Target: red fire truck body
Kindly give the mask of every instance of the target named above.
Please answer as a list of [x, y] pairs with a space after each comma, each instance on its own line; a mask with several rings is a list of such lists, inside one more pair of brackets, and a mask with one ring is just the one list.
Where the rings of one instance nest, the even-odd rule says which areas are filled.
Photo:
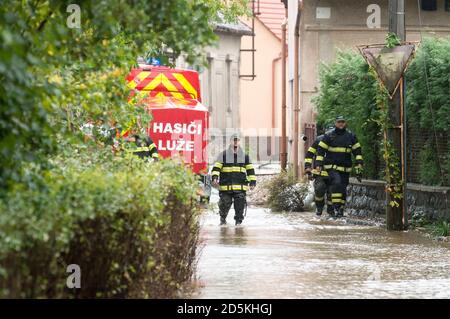
[[179, 160], [190, 166], [195, 173], [205, 175], [208, 169], [207, 150], [208, 110], [202, 105], [198, 72], [191, 70], [184, 70], [150, 65], [133, 69], [126, 78], [128, 87], [133, 91], [131, 96], [137, 98], [140, 105], [144, 105], [152, 115], [152, 119], [148, 126], [148, 133], [157, 146], [159, 155], [165, 158], [171, 158]]

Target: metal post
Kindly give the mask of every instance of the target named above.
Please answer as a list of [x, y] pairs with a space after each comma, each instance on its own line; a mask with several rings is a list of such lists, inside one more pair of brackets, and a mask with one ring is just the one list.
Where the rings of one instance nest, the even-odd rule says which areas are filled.
[[[385, 137], [393, 146], [396, 155], [400, 160], [398, 168], [401, 172], [401, 181], [392, 181], [395, 183], [402, 183], [402, 187], [403, 199], [392, 198], [391, 193], [387, 191], [386, 196], [387, 200], [386, 217], [387, 228], [390, 230], [401, 230], [405, 229], [407, 217], [405, 198], [405, 183], [406, 178], [405, 169], [405, 136], [404, 132], [405, 128], [404, 123], [404, 83], [402, 77], [399, 88], [393, 97], [389, 104], [389, 119], [392, 127], [387, 130]], [[405, 23], [404, 0], [389, 0], [389, 31], [397, 34], [401, 41], [406, 41], [405, 30]], [[399, 206], [392, 207], [390, 204], [391, 200], [399, 203]]]

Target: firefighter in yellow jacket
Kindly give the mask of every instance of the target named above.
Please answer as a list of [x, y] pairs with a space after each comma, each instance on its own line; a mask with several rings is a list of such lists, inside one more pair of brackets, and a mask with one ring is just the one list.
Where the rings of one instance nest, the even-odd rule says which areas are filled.
[[227, 216], [233, 202], [234, 202], [235, 218], [235, 224], [240, 225], [244, 218], [244, 212], [246, 204], [246, 192], [249, 188], [252, 189], [256, 186], [256, 179], [255, 170], [247, 153], [246, 155], [240, 146], [240, 138], [238, 134], [234, 134], [231, 138], [231, 142], [229, 147], [219, 155], [214, 165], [211, 173], [213, 185], [218, 186], [219, 190], [219, 196], [220, 224], [225, 225]]
[[120, 135], [124, 138], [127, 143], [126, 151], [130, 153], [137, 156], [142, 159], [151, 159], [156, 162], [159, 158], [157, 147], [153, 141], [147, 133], [146, 130], [142, 124], [140, 117], [138, 117], [136, 123], [137, 127], [137, 131], [133, 131], [127, 130], [123, 131]]
[[126, 139], [132, 145], [126, 150], [142, 159], [151, 159], [157, 161], [159, 157], [156, 145], [150, 137], [146, 134], [142, 135], [137, 134], [134, 134]]
[[[309, 178], [314, 180], [314, 199], [316, 207], [316, 215], [321, 217], [325, 204], [325, 200], [327, 204], [327, 212], [330, 216], [334, 214], [333, 207], [331, 200], [330, 185], [330, 179], [326, 168], [319, 172], [319, 171], [315, 169], [315, 161], [317, 154], [318, 148], [320, 143], [324, 137], [324, 135], [319, 135], [316, 139], [310, 147], [309, 147], [305, 157], [305, 171]], [[324, 166], [327, 167], [326, 163]]]
[[[346, 119], [342, 116], [337, 116], [335, 122], [335, 128], [325, 134], [323, 138], [319, 143], [315, 160], [316, 169], [320, 172], [326, 168], [331, 181], [330, 187], [331, 191], [331, 199], [335, 216], [340, 217], [344, 217], [344, 207], [346, 200], [346, 190], [349, 183], [349, 177], [354, 163], [356, 175], [359, 181], [361, 180], [362, 172], [363, 158], [360, 144], [357, 139], [356, 135], [346, 129]], [[352, 162], [352, 154], [354, 158]]]

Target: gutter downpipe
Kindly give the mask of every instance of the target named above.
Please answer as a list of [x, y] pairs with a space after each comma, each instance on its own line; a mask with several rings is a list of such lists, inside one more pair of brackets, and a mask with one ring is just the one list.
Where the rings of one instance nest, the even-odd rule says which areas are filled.
[[286, 8], [285, 13], [285, 19], [282, 25], [282, 48], [281, 53], [282, 57], [282, 74], [281, 78], [282, 86], [282, 99], [281, 106], [282, 110], [281, 137], [281, 150], [280, 155], [281, 169], [286, 172], [287, 162], [287, 152], [286, 115], [287, 108], [286, 101], [286, 60], [287, 54], [286, 41], [287, 19], [288, 12]]
[[275, 80], [276, 74], [275, 76], [276, 63], [282, 58], [280, 53], [280, 55], [272, 60], [272, 95], [271, 122], [271, 154], [272, 156], [275, 150], [275, 141], [276, 113], [276, 97], [275, 90], [276, 92], [275, 83], [276, 78]]
[[294, 109], [294, 134], [293, 139], [294, 147], [293, 166], [295, 180], [299, 178], [299, 113], [300, 109], [299, 96], [299, 39], [300, 34], [299, 33], [301, 12], [302, 10], [303, 2], [299, 1], [295, 27], [294, 55], [294, 101], [293, 105]]

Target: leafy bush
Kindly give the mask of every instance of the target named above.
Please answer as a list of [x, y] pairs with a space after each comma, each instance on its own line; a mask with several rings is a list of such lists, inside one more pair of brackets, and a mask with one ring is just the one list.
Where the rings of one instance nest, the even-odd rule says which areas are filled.
[[424, 225], [426, 231], [435, 238], [444, 237], [450, 236], [450, 220], [446, 219], [441, 219], [436, 221], [430, 222]]
[[438, 237], [445, 237], [450, 235], [450, 223], [449, 221], [441, 220], [431, 227], [433, 227], [433, 234]]
[[[40, 188], [17, 185], [0, 204], [0, 297], [17, 298], [55, 298], [72, 296], [84, 298], [103, 297], [174, 297], [177, 291], [190, 277], [193, 271], [198, 232], [197, 212], [195, 201], [196, 180], [191, 173], [169, 160], [150, 164], [136, 158], [107, 157], [105, 161], [97, 160], [90, 153], [74, 158], [53, 160], [54, 168], [45, 174]], [[81, 268], [81, 289], [69, 290], [66, 286], [66, 267], [70, 264], [78, 264]]]
[[281, 172], [279, 175], [271, 179], [267, 184], [269, 195], [267, 201], [269, 206], [272, 210], [277, 212], [286, 211], [303, 211], [304, 207], [304, 200], [307, 194], [307, 186], [296, 182], [296, 180], [291, 172]]
[[440, 174], [439, 167], [436, 163], [436, 151], [434, 147], [432, 142], [431, 144], [426, 144], [420, 153], [420, 159], [419, 157], [420, 162], [419, 177], [420, 183], [427, 185], [434, 185], [440, 181]]
[[54, 154], [57, 144], [54, 137], [61, 135], [74, 140], [78, 127], [88, 120], [109, 122], [116, 121], [125, 126], [134, 106], [127, 103], [128, 90], [123, 79], [136, 62], [136, 57], [159, 54], [163, 50], [177, 56], [183, 53], [189, 62], [201, 61], [203, 55], [198, 52], [204, 47], [215, 44], [217, 37], [214, 32], [214, 23], [220, 21], [229, 22], [248, 12], [248, 0], [225, 1], [219, 0], [164, 0], [80, 1], [81, 26], [73, 29], [66, 24], [73, 16], [68, 11], [69, 1], [25, 1], [9, 1], [0, 7], [0, 194], [14, 183], [28, 181], [20, 175], [23, 163], [45, 164], [48, 156]]
[[[0, 7], [0, 291], [0, 297], [63, 297], [73, 294], [64, 288], [65, 265], [72, 262], [82, 265], [83, 288], [75, 293], [78, 297], [170, 296], [191, 272], [197, 233], [196, 210], [192, 201], [196, 183], [190, 174], [173, 163], [163, 162], [148, 166], [140, 162], [108, 157], [103, 149], [105, 141], [97, 140], [97, 149], [76, 155], [88, 141], [83, 140], [80, 127], [88, 122], [125, 128], [143, 110], [128, 102], [129, 89], [125, 86], [125, 77], [139, 56], [160, 55], [162, 50], [176, 56], [184, 54], [188, 62], [198, 62], [202, 59], [201, 48], [215, 44], [214, 23], [220, 21], [229, 22], [248, 11], [248, 1], [192, 0], [126, 0], [119, 3], [107, 1], [84, 1], [81, 5], [81, 28], [71, 28], [66, 24], [69, 17], [67, 1], [12, 1]], [[53, 159], [58, 154], [66, 154], [71, 157]]]
[[408, 124], [422, 128], [442, 130], [448, 130], [450, 124], [450, 37], [445, 38], [428, 38], [424, 39], [413, 61], [406, 74], [407, 84], [407, 116]]

